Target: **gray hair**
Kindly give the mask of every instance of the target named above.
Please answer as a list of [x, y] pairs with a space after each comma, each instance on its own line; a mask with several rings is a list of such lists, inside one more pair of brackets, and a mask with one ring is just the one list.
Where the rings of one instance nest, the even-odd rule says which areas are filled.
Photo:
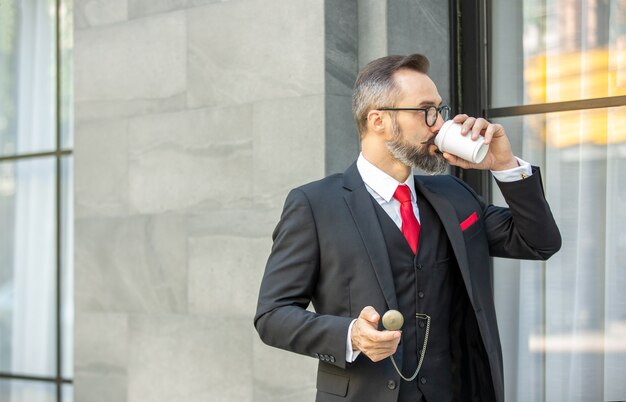
[[425, 55], [417, 54], [412, 54], [407, 56], [392, 55], [377, 59], [369, 63], [359, 72], [355, 84], [352, 97], [352, 109], [354, 117], [361, 139], [367, 128], [367, 116], [370, 110], [382, 107], [394, 107], [396, 101], [401, 94], [400, 88], [398, 88], [392, 74], [401, 69], [408, 69], [427, 74], [429, 67], [429, 62]]

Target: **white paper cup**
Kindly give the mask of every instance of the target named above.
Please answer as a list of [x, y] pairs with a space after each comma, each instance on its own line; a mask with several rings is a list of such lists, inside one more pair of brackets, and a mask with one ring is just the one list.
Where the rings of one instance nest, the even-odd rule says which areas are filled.
[[447, 152], [473, 163], [480, 163], [484, 159], [488, 152], [488, 145], [484, 143], [484, 139], [481, 135], [475, 142], [471, 137], [471, 132], [464, 136], [461, 133], [462, 125], [449, 120], [445, 122], [436, 136], [434, 142], [441, 152]]

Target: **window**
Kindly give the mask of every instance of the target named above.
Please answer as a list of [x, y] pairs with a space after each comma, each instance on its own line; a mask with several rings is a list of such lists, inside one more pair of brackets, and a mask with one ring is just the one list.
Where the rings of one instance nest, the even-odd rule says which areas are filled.
[[[564, 239], [561, 251], [545, 263], [496, 259], [494, 263], [495, 298], [504, 356], [506, 401], [603, 401], [626, 400], [626, 284], [626, 231], [622, 229], [626, 211], [626, 102], [626, 2], [616, 0], [525, 0], [518, 2], [488, 1], [488, 67], [486, 116], [505, 126], [517, 155], [541, 167], [545, 191]], [[494, 203], [504, 203], [496, 186], [492, 186]]]
[[72, 116], [71, 63], [72, 33], [71, 2], [64, 0], [36, 0], [32, 1], [0, 0], [0, 401], [72, 401], [72, 349], [72, 206], [71, 202], [72, 176]]

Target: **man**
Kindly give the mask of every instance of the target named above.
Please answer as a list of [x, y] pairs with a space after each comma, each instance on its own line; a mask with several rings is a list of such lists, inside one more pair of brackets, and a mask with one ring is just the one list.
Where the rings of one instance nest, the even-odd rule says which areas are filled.
[[[353, 96], [353, 112], [359, 130], [362, 150], [357, 161], [344, 172], [294, 189], [288, 195], [282, 215], [273, 235], [274, 243], [261, 286], [255, 324], [264, 343], [319, 359], [316, 401], [504, 401], [502, 357], [492, 293], [489, 256], [545, 260], [560, 249], [561, 237], [543, 193], [539, 169], [515, 158], [503, 127], [480, 118], [457, 115], [453, 120], [463, 125], [462, 133], [476, 139], [482, 134], [490, 150], [481, 164], [473, 164], [446, 153], [440, 154], [430, 141], [442, 126], [448, 110], [427, 72], [429, 63], [423, 55], [389, 56], [371, 62], [358, 74]], [[488, 205], [463, 182], [449, 175], [413, 176], [410, 169], [414, 167], [433, 173], [442, 173], [449, 164], [466, 168], [491, 170], [510, 208]], [[400, 310], [405, 320], [401, 330], [384, 330], [380, 318], [389, 309]], [[305, 310], [311, 301], [316, 312]]]

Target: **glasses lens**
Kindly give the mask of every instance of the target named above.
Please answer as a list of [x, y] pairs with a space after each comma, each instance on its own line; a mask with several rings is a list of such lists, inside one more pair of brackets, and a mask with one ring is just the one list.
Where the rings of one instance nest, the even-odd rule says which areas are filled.
[[436, 107], [432, 106], [427, 109], [426, 114], [426, 122], [428, 126], [433, 126], [436, 122], [438, 115], [438, 111]]
[[449, 119], [450, 112], [450, 108], [447, 106], [443, 106], [439, 109], [439, 113], [441, 114], [443, 120], [446, 121]]

